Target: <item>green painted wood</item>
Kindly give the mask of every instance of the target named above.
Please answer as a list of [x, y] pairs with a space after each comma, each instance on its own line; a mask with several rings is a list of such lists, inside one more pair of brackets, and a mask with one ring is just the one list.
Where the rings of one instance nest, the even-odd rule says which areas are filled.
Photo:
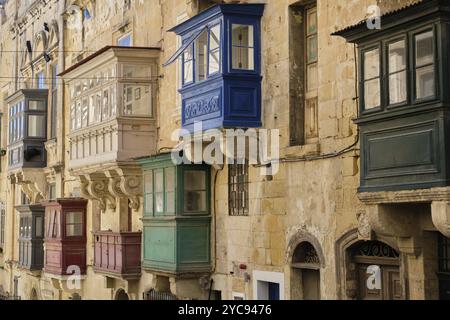
[[[143, 251], [144, 255], [143, 268], [149, 270], [175, 274], [186, 273], [206, 272], [210, 271], [211, 265], [210, 249], [211, 251], [210, 236], [211, 221], [210, 212], [210, 168], [206, 165], [186, 165], [174, 166], [169, 153], [165, 155], [137, 160], [142, 166], [144, 174], [153, 173], [153, 179], [153, 212], [145, 212], [142, 219], [144, 227], [143, 238]], [[199, 212], [185, 212], [184, 203], [186, 197], [184, 193], [184, 175], [185, 171], [195, 171], [204, 172], [206, 192], [206, 210]], [[164, 212], [156, 213], [155, 208], [155, 172], [160, 171], [164, 172], [168, 168], [174, 168], [174, 183], [175, 213], [167, 212], [167, 205], [164, 206]], [[144, 196], [144, 208], [149, 208], [147, 200]], [[163, 202], [167, 202], [167, 194], [165, 193]], [[167, 184], [165, 181], [164, 192]]]

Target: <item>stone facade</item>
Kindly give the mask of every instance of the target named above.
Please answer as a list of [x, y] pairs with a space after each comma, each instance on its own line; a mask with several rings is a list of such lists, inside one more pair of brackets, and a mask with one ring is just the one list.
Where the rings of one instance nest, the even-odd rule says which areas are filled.
[[[297, 299], [307, 295], [300, 286], [307, 273], [292, 267], [297, 246], [305, 242], [313, 245], [319, 260], [319, 295], [321, 299], [355, 299], [354, 263], [348, 263], [347, 250], [360, 240], [379, 240], [400, 252], [401, 296], [407, 299], [436, 299], [438, 295], [438, 281], [431, 267], [437, 264], [437, 252], [434, 234], [439, 230], [448, 236], [448, 191], [438, 195], [431, 191], [378, 194], [358, 194], [359, 180], [358, 128], [352, 121], [357, 116], [356, 53], [354, 46], [331, 33], [365, 19], [369, 5], [380, 5], [382, 14], [417, 1], [410, 0], [385, 1], [369, 0], [317, 0], [318, 38], [318, 139], [314, 143], [292, 146], [290, 142], [290, 80], [292, 68], [289, 54], [298, 44], [290, 41], [289, 6], [305, 3], [294, 0], [240, 1], [266, 4], [262, 21], [262, 120], [264, 128], [279, 129], [281, 163], [277, 175], [260, 176], [260, 168], [249, 166], [249, 216], [230, 216], [228, 208], [228, 169], [212, 170], [211, 274], [204, 278], [184, 279], [143, 271], [140, 277], [132, 280], [106, 276], [93, 270], [94, 242], [93, 230], [108, 229], [119, 232], [127, 222], [131, 224], [131, 231], [142, 231], [143, 199], [140, 191], [140, 204], [134, 207], [129, 218], [126, 197], [117, 197], [115, 207], [102, 206], [97, 197], [91, 197], [87, 209], [87, 274], [82, 277], [80, 289], [70, 290], [67, 279], [56, 279], [40, 271], [25, 271], [18, 268], [19, 251], [17, 246], [19, 223], [15, 205], [21, 204], [23, 185], [14, 182], [8, 172], [7, 158], [2, 156], [0, 180], [0, 200], [6, 207], [5, 244], [0, 255], [0, 288], [23, 299], [69, 299], [75, 292], [85, 299], [115, 299], [123, 289], [130, 299], [142, 299], [145, 292], [152, 288], [173, 293], [181, 298], [208, 298], [209, 290], [220, 291], [222, 299], [231, 299], [237, 294], [249, 299], [258, 299], [259, 281], [280, 283], [280, 298]], [[60, 73], [106, 46], [116, 45], [123, 35], [131, 34], [132, 46], [158, 48], [160, 66], [176, 51], [180, 41], [168, 29], [193, 16], [216, 1], [196, 0], [127, 0], [107, 1], [83, 0], [54, 0], [18, 1], [6, 0], [0, 8], [0, 69], [1, 148], [6, 150], [8, 143], [8, 106], [4, 100], [19, 89], [30, 86], [39, 67], [51, 78], [51, 65], [57, 64]], [[44, 198], [48, 198], [48, 185], [54, 184], [57, 198], [84, 196], [81, 176], [91, 174], [90, 168], [78, 168], [76, 175], [70, 168], [70, 94], [68, 84], [58, 77], [58, 98], [55, 134], [46, 142], [47, 166], [28, 180]], [[171, 140], [172, 132], [180, 127], [179, 66], [174, 65], [158, 70], [157, 78], [155, 150], [161, 150], [175, 146], [176, 142]], [[431, 208], [402, 206], [403, 202], [419, 202], [434, 201]], [[28, 62], [26, 40], [30, 40], [34, 49]], [[38, 55], [47, 51], [53, 59], [48, 64]], [[42, 31], [45, 22], [51, 27], [51, 31]], [[95, 170], [110, 170], [105, 166], [99, 165]]]

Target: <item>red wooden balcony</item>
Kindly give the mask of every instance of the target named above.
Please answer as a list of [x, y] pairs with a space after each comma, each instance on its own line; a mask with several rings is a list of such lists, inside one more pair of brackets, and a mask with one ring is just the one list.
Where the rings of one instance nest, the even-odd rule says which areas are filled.
[[132, 278], [139, 278], [141, 273], [141, 232], [126, 232], [116, 233], [109, 231], [98, 231], [93, 233], [94, 237], [94, 271], [114, 275], [125, 279]]

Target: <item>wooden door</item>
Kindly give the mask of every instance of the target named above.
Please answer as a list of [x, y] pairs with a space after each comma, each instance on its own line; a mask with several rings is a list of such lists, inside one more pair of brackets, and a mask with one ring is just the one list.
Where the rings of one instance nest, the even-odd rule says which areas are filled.
[[320, 300], [320, 271], [318, 270], [303, 269], [302, 271], [303, 297], [304, 300]]
[[[399, 267], [395, 266], [370, 264], [357, 264], [358, 286], [359, 284], [358, 298], [362, 300], [402, 300], [402, 289], [400, 279]], [[376, 277], [370, 270], [377, 270], [379, 278], [378, 280], [373, 280], [372, 278]]]

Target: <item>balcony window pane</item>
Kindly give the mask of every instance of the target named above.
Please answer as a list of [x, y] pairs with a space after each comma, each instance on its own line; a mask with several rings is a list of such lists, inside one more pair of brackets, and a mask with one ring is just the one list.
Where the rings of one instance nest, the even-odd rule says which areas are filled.
[[95, 114], [95, 122], [99, 123], [102, 119], [101, 117], [102, 115], [102, 94], [101, 92], [97, 92], [96, 97]]
[[96, 121], [96, 111], [95, 113], [96, 102], [95, 95], [91, 95], [89, 101], [89, 114], [88, 121], [89, 119], [89, 124], [95, 123]]
[[193, 81], [193, 46], [191, 45], [184, 51], [183, 56], [183, 83], [189, 83]]
[[109, 119], [110, 115], [109, 98], [109, 90], [104, 90], [103, 93], [102, 113], [102, 120], [105, 121], [105, 120]]
[[111, 108], [111, 117], [115, 117], [117, 113], [116, 93], [116, 88], [115, 86], [111, 86], [110, 89], [111, 94], [110, 98]]
[[416, 54], [416, 66], [421, 66], [433, 63], [434, 61], [433, 38], [433, 34], [432, 30], [424, 33], [415, 36]]
[[45, 102], [42, 100], [30, 100], [28, 104], [29, 110], [45, 111], [46, 107]]
[[175, 211], [175, 198], [174, 194], [175, 186], [175, 171], [174, 167], [169, 167], [164, 170], [165, 176], [165, 180], [166, 202], [166, 212], [169, 213], [174, 213]]
[[381, 102], [380, 93], [380, 50], [377, 48], [364, 53], [364, 103], [365, 109], [368, 109], [380, 106]]
[[434, 65], [428, 65], [430, 66], [423, 67], [416, 69], [416, 95], [417, 99], [422, 99], [432, 97], [434, 96], [435, 88], [435, 84]]
[[401, 40], [390, 44], [388, 49], [389, 53], [389, 103], [394, 104], [398, 103], [405, 102], [407, 98], [407, 90], [406, 59], [406, 44], [405, 40]]
[[317, 35], [315, 35], [307, 38], [307, 62], [309, 63], [318, 61], [317, 60], [318, 52]]
[[220, 71], [220, 25], [216, 25], [210, 29], [209, 40], [209, 68], [208, 73], [211, 74], [215, 73], [219, 71]]
[[407, 86], [406, 84], [407, 80], [406, 71], [401, 71], [403, 72], [396, 73], [389, 76], [389, 94], [390, 104], [394, 104], [398, 103], [405, 102], [407, 98]]
[[250, 25], [234, 24], [232, 26], [232, 69], [249, 70], [254, 70], [254, 36], [253, 26]]
[[196, 81], [201, 81], [206, 79], [206, 75], [207, 59], [208, 55], [207, 53], [208, 39], [208, 35], [207, 31], [203, 31], [200, 36], [199, 36], [195, 42], [196, 62]]
[[159, 170], [155, 172], [155, 186], [154, 184], [155, 192], [155, 211], [159, 213], [163, 212], [164, 208], [164, 178], [163, 171]]
[[31, 137], [45, 137], [45, 130], [46, 120], [44, 115], [28, 115], [28, 136]]
[[76, 126], [76, 109], [75, 104], [71, 104], [70, 111], [71, 127], [72, 130], [74, 130]]
[[77, 101], [76, 106], [76, 129], [82, 128], [81, 127], [81, 122], [82, 124], [81, 118], [82, 120], [82, 116], [81, 109], [82, 111], [81, 101]]
[[190, 213], [201, 212], [206, 211], [206, 172], [197, 170], [185, 170], [184, 173], [184, 212]]
[[145, 174], [144, 175], [144, 183], [145, 203], [145, 212], [148, 213], [153, 213], [153, 171], [150, 171]]
[[375, 80], [370, 80], [365, 82], [365, 90], [364, 88], [365, 94], [365, 109], [368, 109], [380, 106], [380, 80], [378, 79], [373, 79]]
[[66, 214], [66, 236], [69, 237], [78, 236], [82, 236], [83, 234], [83, 213], [81, 212], [69, 212], [67, 213]]
[[150, 85], [137, 85], [125, 84], [123, 89], [124, 109], [123, 111], [124, 115], [133, 115], [148, 116], [152, 116], [152, 111], [151, 94]]
[[83, 100], [82, 109], [82, 127], [86, 127], [88, 124], [88, 110], [89, 112], [88, 105], [88, 98], [84, 98]]
[[435, 94], [435, 79], [434, 56], [434, 42], [433, 31], [429, 31], [415, 36], [415, 59], [416, 65], [415, 76], [416, 86], [415, 90], [416, 95], [416, 99], [423, 99], [433, 97]]

